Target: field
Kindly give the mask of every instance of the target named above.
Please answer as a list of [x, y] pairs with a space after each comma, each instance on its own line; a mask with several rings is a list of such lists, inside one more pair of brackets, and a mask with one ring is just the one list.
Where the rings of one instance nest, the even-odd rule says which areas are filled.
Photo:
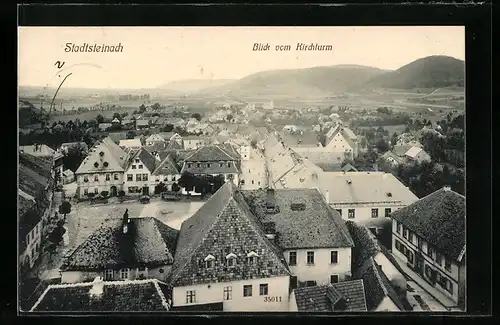
[[126, 112], [130, 115], [138, 108], [136, 107], [134, 108], [130, 108], [120, 109], [105, 111], [94, 111], [84, 112], [79, 114], [69, 115], [51, 115], [49, 119], [50, 122], [55, 122], [60, 121], [67, 122], [70, 120], [74, 120], [78, 118], [80, 121], [96, 119], [97, 115], [101, 115], [105, 118], [112, 118], [114, 113], [118, 113], [122, 114]]

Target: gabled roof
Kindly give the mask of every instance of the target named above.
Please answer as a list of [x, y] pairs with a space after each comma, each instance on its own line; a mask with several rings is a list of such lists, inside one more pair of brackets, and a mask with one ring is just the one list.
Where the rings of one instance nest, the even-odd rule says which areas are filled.
[[56, 154], [56, 151], [48, 146], [44, 144], [33, 144], [35, 145], [31, 145], [19, 146], [19, 151], [21, 151], [25, 154], [33, 155], [34, 156], [52, 156]]
[[405, 156], [412, 157], [410, 158], [415, 158], [423, 149], [418, 147], [412, 146], [405, 154]]
[[360, 269], [369, 258], [374, 257], [379, 253], [382, 252], [382, 249], [374, 235], [371, 232], [366, 226], [357, 224], [357, 223], [350, 221], [345, 221], [350, 234], [355, 244], [352, 253], [352, 260], [351, 264], [353, 273]]
[[[359, 311], [366, 312], [367, 310], [364, 288], [362, 280], [354, 280], [350, 281], [345, 281], [327, 285], [307, 287], [298, 288], [294, 290], [296, 304], [299, 312], [333, 312], [337, 311], [348, 312]], [[334, 306], [342, 300], [345, 304], [345, 308], [336, 310]]]
[[[228, 181], [192, 216], [182, 223], [172, 273], [171, 282], [173, 286], [182, 286], [200, 283], [226, 282], [254, 278], [264, 278], [276, 276], [285, 276], [291, 275], [278, 248], [273, 245], [266, 237], [261, 225], [237, 190], [235, 185]], [[246, 264], [246, 256], [252, 251], [258, 254], [257, 268]], [[235, 268], [227, 269], [225, 259], [228, 253], [234, 253], [237, 257]], [[204, 268], [203, 260], [210, 254], [216, 258], [214, 268], [208, 269]]]
[[459, 261], [461, 254], [465, 247], [465, 221], [466, 217], [465, 206], [465, 197], [447, 188], [442, 188], [405, 207], [391, 213], [391, 217], [400, 222], [418, 236], [435, 246], [437, 250], [449, 257]]
[[135, 163], [136, 158], [137, 159], [141, 160], [140, 161], [150, 173], [154, 172], [158, 164], [158, 162], [156, 158], [144, 148], [142, 146], [140, 149], [136, 151], [134, 155], [130, 158], [129, 162], [126, 167], [127, 171], [133, 163]]
[[328, 190], [329, 203], [351, 203], [374, 202], [391, 202], [397, 204], [409, 204], [414, 202], [419, 199], [414, 193], [390, 173], [378, 172], [351, 172], [343, 174], [332, 172], [330, 173], [323, 173], [319, 178], [319, 187], [324, 195]]
[[176, 141], [169, 141], [169, 142], [166, 148], [168, 150], [183, 150], [183, 146]]
[[[274, 191], [275, 203], [280, 210], [274, 214], [266, 214], [267, 190], [257, 190], [241, 191], [242, 194], [252, 211], [262, 223], [274, 222], [277, 235], [275, 240], [277, 244], [281, 249], [318, 248], [352, 247], [354, 244], [346, 226], [339, 214], [328, 206], [324, 200], [323, 196], [315, 189], [279, 189]], [[291, 204], [303, 204], [304, 206], [299, 209], [295, 209]]]
[[[123, 172], [125, 165], [127, 162], [127, 153], [108, 137], [101, 141], [103, 142], [98, 143], [94, 148], [90, 150], [89, 154], [80, 165], [75, 174], [113, 172]], [[94, 167], [97, 161], [98, 166]], [[106, 161], [108, 166], [104, 166]], [[101, 151], [103, 154], [101, 157]]]
[[142, 146], [141, 139], [139, 138], [136, 138], [132, 139], [128, 139], [120, 140], [119, 142], [119, 146], [122, 147], [140, 147]]
[[226, 147], [221, 145], [211, 145], [207, 146], [204, 146], [198, 149], [190, 156], [184, 160], [188, 162], [209, 161], [231, 161], [236, 160], [235, 156], [228, 152]]
[[403, 303], [400, 299], [386, 276], [382, 271], [375, 261], [373, 257], [370, 257], [354, 275], [353, 279], [362, 279], [364, 285], [366, 301], [368, 311], [374, 311], [381, 303], [385, 297], [389, 297], [394, 303], [400, 311], [406, 310]]
[[114, 219], [91, 234], [88, 239], [78, 246], [66, 260], [61, 268], [64, 271], [101, 269], [109, 267], [113, 267], [126, 266], [130, 267], [139, 266], [156, 266], [172, 264], [177, 237], [179, 232], [176, 230], [167, 226], [157, 219], [152, 217], [129, 218], [128, 231], [124, 235], [122, 231], [122, 219]]
[[107, 281], [103, 282], [103, 292], [101, 296], [93, 296], [92, 293], [94, 282], [51, 285], [46, 289], [30, 311], [35, 312], [102, 312], [110, 311], [121, 312], [169, 311], [170, 307], [168, 301], [170, 294], [166, 284], [155, 279], [147, 279], [149, 280], [117, 281]]
[[152, 174], [155, 176], [162, 175], [176, 175], [180, 173], [177, 166], [173, 160], [171, 159], [170, 155], [167, 155], [163, 160], [157, 167]]
[[166, 139], [159, 134], [152, 134], [144, 141], [149, 142], [155, 142], [157, 141], [164, 142], [169, 139]]
[[290, 132], [288, 131], [284, 131], [279, 134], [281, 139], [285, 144], [286, 146], [291, 147], [316, 147], [321, 146], [320, 142], [316, 133], [317, 132], [303, 131]]

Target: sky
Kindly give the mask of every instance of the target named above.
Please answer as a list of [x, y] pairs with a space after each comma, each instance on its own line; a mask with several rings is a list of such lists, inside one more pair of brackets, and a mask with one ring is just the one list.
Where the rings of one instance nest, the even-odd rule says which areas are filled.
[[[345, 64], [365, 65], [383, 69], [394, 70], [419, 58], [434, 55], [445, 55], [465, 60], [465, 28], [461, 26], [411, 26], [405, 27], [18, 27], [18, 84], [24, 86], [58, 86], [66, 75], [71, 74], [64, 83], [65, 87], [130, 89], [155, 88], [171, 81], [187, 79], [238, 79], [259, 71], [279, 69], [294, 69]], [[113, 46], [121, 44], [123, 51], [114, 53], [83, 53], [65, 52], [66, 43]], [[332, 45], [332, 51], [296, 51], [296, 43]], [[271, 51], [252, 51], [254, 43], [269, 43]], [[291, 45], [291, 51], [275, 51], [275, 45]]]

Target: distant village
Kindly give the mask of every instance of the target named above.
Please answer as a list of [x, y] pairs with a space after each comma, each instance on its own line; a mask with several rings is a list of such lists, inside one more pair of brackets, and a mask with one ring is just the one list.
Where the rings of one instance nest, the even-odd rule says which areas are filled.
[[[400, 119], [402, 115], [384, 111], [362, 112], [343, 105], [326, 109], [310, 107], [294, 110], [278, 108], [272, 100], [258, 103], [220, 102], [204, 113], [193, 112], [187, 105], [143, 105], [133, 114], [114, 114], [110, 119], [99, 115], [95, 120], [46, 123], [20, 128], [19, 165], [19, 256], [23, 310], [35, 312], [156, 311], [269, 311], [287, 312], [465, 311], [465, 197], [459, 180], [464, 174], [462, 141], [464, 129], [455, 127], [461, 116], [450, 114], [437, 123], [414, 115], [405, 117], [406, 126], [399, 133], [360, 125], [381, 118]], [[101, 225], [92, 220], [95, 229], [72, 248], [72, 220], [90, 220], [91, 211], [108, 211], [109, 206], [115, 210]], [[183, 215], [177, 226], [168, 215], [195, 204], [200, 207]], [[45, 256], [58, 256], [61, 260], [48, 266]], [[427, 180], [427, 175], [444, 175]]]

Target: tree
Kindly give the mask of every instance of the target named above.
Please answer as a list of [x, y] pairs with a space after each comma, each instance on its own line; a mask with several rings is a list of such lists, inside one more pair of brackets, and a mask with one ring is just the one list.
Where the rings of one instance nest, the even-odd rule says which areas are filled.
[[378, 113], [385, 114], [390, 114], [390, 112], [388, 108], [386, 107], [378, 107], [377, 110]]
[[124, 198], [126, 193], [125, 192], [124, 190], [120, 190], [118, 193], [118, 198], [119, 196], [120, 200], [124, 200], [122, 199]]
[[[63, 157], [63, 165], [65, 169], [69, 169], [74, 172], [76, 171], [86, 157], [86, 154], [83, 147], [79, 145], [74, 147], [70, 147]], [[85, 141], [85, 137], [84, 135], [84, 139]]]
[[178, 182], [174, 182], [172, 185], [172, 191], [175, 192], [179, 192], [181, 188], [180, 187], [177, 183]]
[[182, 187], [184, 187], [187, 192], [189, 192], [193, 190], [196, 184], [196, 180], [194, 175], [188, 172], [184, 172], [181, 176], [178, 182], [178, 184]]
[[102, 190], [101, 195], [103, 198], [107, 198], [109, 193], [108, 191], [103, 191]]
[[162, 107], [159, 103], [155, 103], [150, 107], [154, 110], [160, 110]]
[[139, 113], [144, 113], [146, 111], [146, 107], [143, 103], [139, 108]]
[[67, 201], [63, 201], [59, 207], [59, 213], [64, 215], [64, 219], [66, 219], [66, 215], [70, 213], [71, 213], [71, 203]]
[[396, 145], [398, 139], [396, 138], [398, 138], [398, 134], [395, 132], [394, 132], [391, 138], [391, 144], [392, 146]]
[[377, 150], [382, 153], [382, 152], [386, 152], [390, 149], [389, 145], [384, 139], [380, 138], [381, 139], [377, 140], [376, 145]]
[[151, 115], [153, 117], [159, 117], [160, 115], [160, 114], [156, 112]]
[[119, 121], [120, 120], [122, 119], [122, 115], [121, 117], [120, 113], [114, 113], [112, 119], [113, 121], [116, 117]]
[[96, 119], [97, 123], [102, 123], [104, 122], [104, 118], [100, 113], [98, 116], [97, 114], [95, 121]]
[[191, 118], [194, 118], [198, 121], [202, 120], [201, 119], [201, 115], [198, 113], [193, 113], [192, 115], [191, 113]]
[[172, 132], [174, 128], [174, 125], [170, 124], [166, 124], [162, 129], [162, 132]]
[[133, 139], [137, 136], [136, 132], [133, 131], [129, 131], [126, 136], [127, 139]]
[[232, 121], [234, 117], [233, 116], [232, 114], [228, 114], [226, 117], [226, 120], [230, 122]]
[[162, 182], [161, 182], [155, 186], [154, 191], [155, 194], [161, 194], [161, 193], [165, 192], [166, 188], [164, 183]]

